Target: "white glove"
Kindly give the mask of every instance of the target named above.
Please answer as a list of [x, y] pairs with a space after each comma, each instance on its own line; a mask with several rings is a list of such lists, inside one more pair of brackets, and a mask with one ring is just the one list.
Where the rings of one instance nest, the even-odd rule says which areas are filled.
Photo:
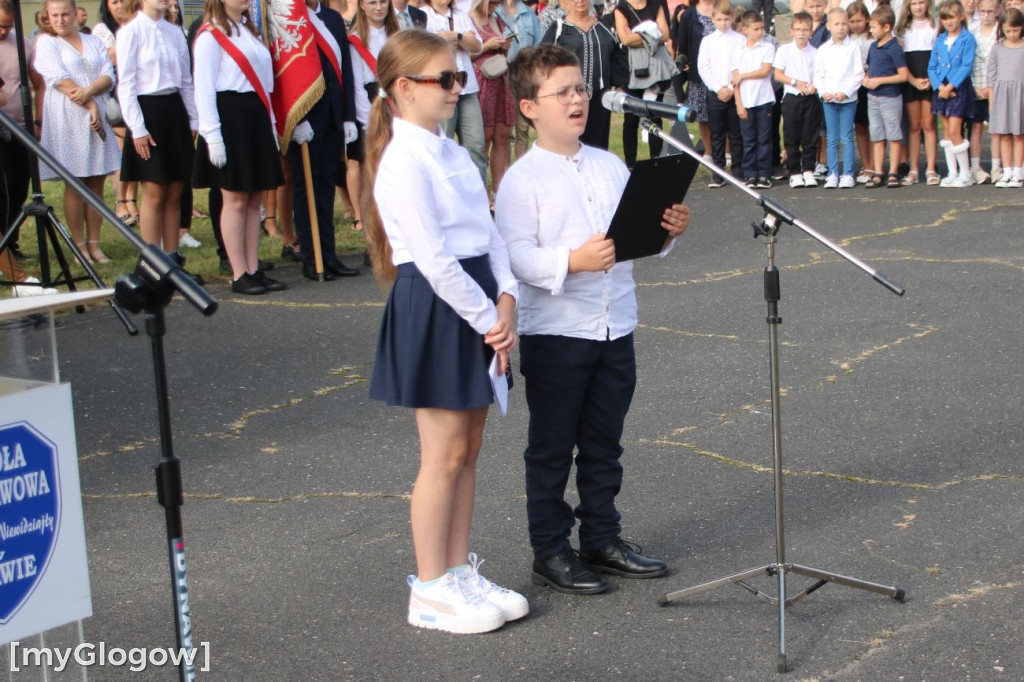
[[291, 141], [297, 144], [302, 144], [310, 142], [314, 136], [312, 128], [308, 121], [303, 121], [294, 128]]
[[358, 137], [358, 131], [356, 123], [348, 121], [343, 122], [344, 139], [345, 145], [350, 144], [356, 141]]
[[218, 168], [222, 168], [226, 165], [227, 159], [226, 148], [224, 142], [213, 142], [208, 144], [208, 153], [209, 159], [212, 165]]

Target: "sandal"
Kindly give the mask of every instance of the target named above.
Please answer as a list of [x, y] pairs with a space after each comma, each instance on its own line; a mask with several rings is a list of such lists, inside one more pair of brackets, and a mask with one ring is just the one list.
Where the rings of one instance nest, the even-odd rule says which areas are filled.
[[926, 185], [931, 186], [939, 185], [941, 179], [939, 175], [936, 171], [932, 170], [928, 170], [925, 175], [926, 179]]
[[[124, 224], [129, 227], [133, 227], [137, 223], [138, 217], [130, 212], [120, 213], [119, 212], [114, 215]], [[115, 210], [122, 204], [133, 202], [135, 201], [126, 199], [122, 200], [118, 200], [115, 200]]]
[[110, 260], [99, 247], [100, 242], [98, 241], [89, 241], [85, 242], [87, 249], [86, 253], [90, 258], [93, 263], [104, 264], [111, 262]]
[[914, 185], [919, 183], [919, 175], [917, 169], [908, 172], [901, 182], [902, 186], [909, 186]]
[[208, 219], [209, 217], [208, 215], [203, 213], [197, 209], [193, 208], [190, 216], [194, 219]]
[[[264, 234], [273, 237], [280, 237], [282, 236], [277, 226], [277, 220], [275, 216], [266, 216], [261, 222], [261, 228]], [[273, 220], [273, 229], [267, 229], [267, 223]]]
[[886, 188], [900, 188], [901, 186], [900, 180], [898, 174], [892, 173], [886, 174]]
[[865, 185], [866, 188], [870, 188], [872, 189], [881, 187], [885, 184], [883, 180], [883, 176], [881, 174], [874, 172], [870, 172], [870, 176]]
[[81, 254], [84, 261], [92, 265], [93, 261], [91, 256], [87, 247], [88, 242], [75, 242], [75, 244]]

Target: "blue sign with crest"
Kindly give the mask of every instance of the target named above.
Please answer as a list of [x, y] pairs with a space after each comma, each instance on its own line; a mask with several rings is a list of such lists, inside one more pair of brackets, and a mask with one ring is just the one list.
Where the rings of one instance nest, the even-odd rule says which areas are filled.
[[60, 528], [61, 506], [57, 446], [26, 422], [0, 426], [0, 624], [6, 624], [24, 605], [44, 575], [55, 546]]

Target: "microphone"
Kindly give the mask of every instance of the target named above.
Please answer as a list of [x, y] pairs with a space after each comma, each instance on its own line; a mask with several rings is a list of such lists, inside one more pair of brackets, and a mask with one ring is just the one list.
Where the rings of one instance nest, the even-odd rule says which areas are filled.
[[685, 106], [668, 104], [635, 97], [622, 92], [608, 91], [602, 97], [602, 105], [611, 112], [631, 114], [641, 117], [656, 118], [664, 117], [685, 123], [691, 123], [696, 121], [696, 111]]

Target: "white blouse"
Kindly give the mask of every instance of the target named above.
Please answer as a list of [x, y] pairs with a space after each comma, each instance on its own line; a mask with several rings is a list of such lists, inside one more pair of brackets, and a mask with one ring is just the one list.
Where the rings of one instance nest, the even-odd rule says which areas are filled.
[[393, 254], [393, 264], [414, 263], [440, 298], [447, 303], [480, 334], [486, 334], [497, 322], [497, 310], [482, 289], [458, 264], [459, 259], [488, 255], [499, 293], [507, 293], [518, 299], [518, 287], [510, 269], [508, 251], [490, 216], [487, 191], [467, 151], [445, 135], [442, 128], [433, 133], [397, 117], [393, 123], [393, 137], [382, 156], [374, 187], [374, 195]]
[[[232, 91], [242, 93], [255, 91], [248, 79], [231, 56], [222, 49], [216, 38], [207, 31], [203, 31], [197, 37], [194, 44], [195, 98], [199, 124], [199, 132], [208, 143], [222, 142], [221, 122], [216, 102], [216, 92]], [[248, 60], [268, 97], [273, 90], [273, 66], [270, 52], [259, 39], [243, 26], [238, 26], [228, 38]], [[271, 125], [275, 123], [274, 113], [270, 109]]]
[[[352, 44], [349, 47], [355, 83], [355, 104], [357, 121], [364, 127], [368, 124], [370, 110], [372, 103], [369, 99], [365, 86], [378, 80], [376, 75]], [[374, 58], [378, 57], [381, 50], [388, 37], [384, 27], [378, 28], [369, 25], [369, 42], [366, 46]]]
[[118, 69], [118, 96], [125, 122], [136, 139], [149, 134], [137, 98], [141, 95], [158, 95], [179, 92], [189, 117], [190, 129], [196, 131], [198, 124], [188, 50], [185, 37], [180, 28], [162, 19], [156, 22], [140, 11], [132, 20], [120, 28], [116, 36], [116, 50]]
[[903, 47], [905, 52], [927, 51], [931, 51], [934, 45], [938, 32], [938, 26], [931, 24], [927, 19], [922, 20], [913, 20], [910, 26], [907, 27], [902, 36]]

